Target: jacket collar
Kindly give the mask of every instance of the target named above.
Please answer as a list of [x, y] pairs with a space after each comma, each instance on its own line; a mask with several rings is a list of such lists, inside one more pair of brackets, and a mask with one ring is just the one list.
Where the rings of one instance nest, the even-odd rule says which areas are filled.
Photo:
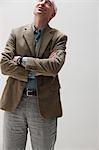
[[[41, 57], [43, 54], [48, 44], [52, 38], [53, 35], [55, 30], [53, 29], [52, 29], [48, 24], [44, 30], [43, 34], [41, 38], [41, 42], [40, 51], [38, 55], [39, 56], [35, 56], [37, 57]], [[23, 38], [24, 36], [25, 40], [29, 47], [30, 51], [33, 57], [34, 55], [35, 57], [34, 51], [34, 42], [35, 42], [34, 38], [33, 27], [33, 23], [31, 24], [26, 26], [24, 29]]]

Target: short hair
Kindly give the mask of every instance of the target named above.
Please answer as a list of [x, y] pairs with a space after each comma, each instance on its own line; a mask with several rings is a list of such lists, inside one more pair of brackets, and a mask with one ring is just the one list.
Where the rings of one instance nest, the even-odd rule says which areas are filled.
[[[57, 8], [55, 0], [49, 0], [52, 4], [54, 9], [55, 15], [57, 12]], [[36, 3], [36, 0], [35, 1]]]
[[57, 8], [55, 0], [50, 0], [50, 1], [52, 4], [54, 8], [55, 14], [57, 13]]

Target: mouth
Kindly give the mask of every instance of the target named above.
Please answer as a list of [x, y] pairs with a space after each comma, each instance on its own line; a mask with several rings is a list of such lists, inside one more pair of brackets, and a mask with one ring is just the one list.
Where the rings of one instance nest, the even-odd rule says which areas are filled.
[[38, 7], [37, 10], [42, 12], [46, 12], [45, 11], [43, 7]]

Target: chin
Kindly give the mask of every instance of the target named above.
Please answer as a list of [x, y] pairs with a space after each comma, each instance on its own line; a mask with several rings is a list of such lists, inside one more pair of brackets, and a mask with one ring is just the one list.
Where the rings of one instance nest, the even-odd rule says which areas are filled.
[[34, 13], [35, 15], [38, 14], [43, 14], [43, 12], [38, 10], [39, 11], [35, 11]]

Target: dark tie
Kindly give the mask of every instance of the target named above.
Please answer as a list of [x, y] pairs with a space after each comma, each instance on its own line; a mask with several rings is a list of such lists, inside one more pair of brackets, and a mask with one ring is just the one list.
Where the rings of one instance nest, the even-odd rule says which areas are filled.
[[37, 44], [40, 38], [41, 34], [41, 30], [39, 29], [40, 30], [36, 30], [34, 31], [35, 39], [35, 43]]
[[38, 56], [39, 51], [37, 50], [39, 50], [40, 42], [41, 33], [41, 29], [36, 30], [38, 29], [36, 29], [34, 32], [34, 36], [35, 42], [34, 46], [35, 52], [35, 57]]

